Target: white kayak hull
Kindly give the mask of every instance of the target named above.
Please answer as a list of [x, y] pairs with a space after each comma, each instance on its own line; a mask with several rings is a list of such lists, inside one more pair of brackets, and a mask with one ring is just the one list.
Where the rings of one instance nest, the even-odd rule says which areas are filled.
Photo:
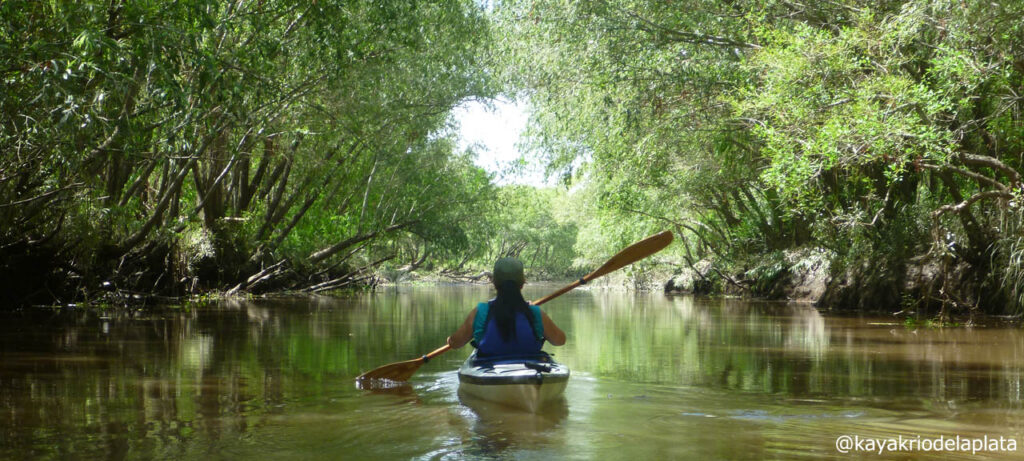
[[459, 370], [460, 394], [470, 397], [532, 412], [538, 412], [547, 404], [562, 398], [569, 379], [569, 369], [547, 357], [535, 360], [478, 361], [474, 352]]

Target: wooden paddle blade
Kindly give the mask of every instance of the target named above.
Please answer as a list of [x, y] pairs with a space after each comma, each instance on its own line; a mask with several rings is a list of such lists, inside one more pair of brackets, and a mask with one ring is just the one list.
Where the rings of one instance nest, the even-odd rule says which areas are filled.
[[585, 283], [600, 277], [632, 263], [645, 258], [658, 252], [666, 247], [673, 241], [674, 237], [671, 231], [663, 231], [635, 243], [615, 255], [599, 268], [591, 273], [559, 290], [531, 303], [535, 305], [540, 305], [576, 288]]
[[358, 376], [356, 380], [360, 382], [371, 380], [385, 380], [399, 382], [406, 381], [425, 363], [422, 357], [420, 358], [385, 365], [369, 371]]
[[660, 251], [669, 245], [675, 237], [671, 231], [665, 231], [653, 235], [635, 243], [624, 249], [612, 257], [602, 266], [585, 277], [587, 281], [600, 277], [623, 267], [652, 255]]
[[406, 381], [424, 364], [430, 360], [450, 350], [450, 346], [447, 344], [438, 348], [424, 356], [414, 359], [385, 365], [369, 371], [360, 375], [356, 379], [358, 384], [362, 387], [378, 387], [370, 383], [375, 380], [382, 380], [396, 382], [401, 382]]

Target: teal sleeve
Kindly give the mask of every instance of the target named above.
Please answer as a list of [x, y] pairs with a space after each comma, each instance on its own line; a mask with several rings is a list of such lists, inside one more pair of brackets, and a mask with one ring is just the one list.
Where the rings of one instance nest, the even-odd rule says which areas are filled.
[[545, 338], [544, 333], [543, 321], [541, 311], [539, 306], [534, 305], [530, 305], [530, 309], [535, 319], [534, 326], [535, 333], [537, 337], [541, 339]]
[[473, 340], [479, 342], [482, 338], [484, 334], [485, 322], [487, 317], [489, 306], [488, 302], [482, 302], [477, 305], [477, 308], [473, 323]]

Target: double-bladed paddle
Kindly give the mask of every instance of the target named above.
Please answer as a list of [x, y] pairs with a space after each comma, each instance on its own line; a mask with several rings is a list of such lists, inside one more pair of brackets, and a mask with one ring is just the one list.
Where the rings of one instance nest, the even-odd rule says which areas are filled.
[[[539, 300], [530, 303], [534, 305], [541, 305], [577, 287], [656, 253], [668, 246], [673, 241], [673, 234], [669, 231], [663, 231], [635, 243], [624, 249], [612, 257], [596, 270]], [[378, 379], [400, 382], [407, 381], [423, 364], [451, 349], [447, 344], [423, 356], [415, 359], [385, 365], [364, 373], [356, 378], [359, 381]]]

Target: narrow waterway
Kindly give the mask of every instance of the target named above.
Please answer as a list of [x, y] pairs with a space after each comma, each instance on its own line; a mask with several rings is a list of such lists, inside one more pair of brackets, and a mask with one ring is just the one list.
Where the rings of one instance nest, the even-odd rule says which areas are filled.
[[[210, 306], [129, 312], [73, 309], [32, 309], [0, 314], [0, 459], [737, 459], [854, 458], [907, 459], [1019, 459], [1024, 446], [1024, 335], [1019, 327], [913, 329], [889, 318], [829, 316], [807, 306], [602, 290], [571, 292], [544, 307], [569, 336], [567, 346], [546, 348], [573, 370], [564, 401], [536, 416], [458, 399], [456, 369], [470, 351], [449, 352], [421, 368], [409, 385], [381, 393], [356, 389], [353, 377], [381, 364], [413, 358], [440, 346], [475, 303], [491, 296], [487, 287], [392, 287], [348, 298], [304, 298], [226, 302]], [[837, 452], [836, 439], [843, 435], [864, 438], [1002, 437], [1015, 440], [1016, 452], [909, 451], [879, 455]], [[526, 296], [538, 299], [553, 287], [527, 285]]]

